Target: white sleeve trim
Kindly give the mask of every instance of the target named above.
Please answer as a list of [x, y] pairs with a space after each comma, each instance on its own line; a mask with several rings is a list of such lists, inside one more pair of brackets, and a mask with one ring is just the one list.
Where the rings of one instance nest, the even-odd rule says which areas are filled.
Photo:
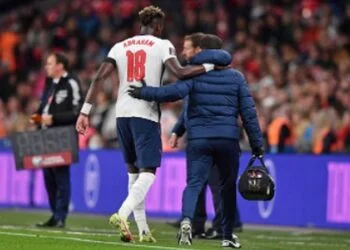
[[77, 82], [73, 79], [69, 79], [69, 83], [70, 83], [72, 89], [73, 101], [73, 105], [78, 106], [79, 102], [81, 98], [79, 91], [79, 86]]
[[163, 63], [167, 61], [168, 59], [172, 58], [176, 58], [176, 56], [174, 55], [169, 55], [164, 58], [163, 59]]
[[168, 59], [172, 58], [176, 58], [176, 51], [174, 46], [170, 41], [165, 39], [166, 40], [162, 40], [161, 49], [162, 53], [161, 58], [162, 56], [162, 61], [163, 63], [167, 61]]

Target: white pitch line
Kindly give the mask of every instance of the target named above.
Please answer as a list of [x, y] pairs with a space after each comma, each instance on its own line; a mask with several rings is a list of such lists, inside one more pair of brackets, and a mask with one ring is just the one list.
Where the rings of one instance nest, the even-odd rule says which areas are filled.
[[311, 246], [324, 247], [330, 247], [330, 245], [334, 247], [349, 247], [349, 245], [345, 244], [337, 244], [329, 243], [329, 245], [325, 245], [324, 243], [318, 242], [311, 242], [307, 244]]
[[[319, 242], [312, 242], [312, 240], [316, 240], [321, 237], [314, 236], [304, 237], [297, 237], [277, 236], [271, 236], [261, 235], [253, 236], [253, 238], [259, 239], [264, 240], [262, 239], [271, 240], [275, 240], [280, 242], [278, 243], [283, 243], [293, 245], [304, 245], [306, 244], [312, 246], [312, 245], [317, 246], [321, 246], [326, 247], [333, 246], [344, 247], [348, 246], [346, 241], [344, 241], [344, 244], [340, 243], [341, 244], [337, 243]], [[290, 240], [295, 240], [293, 241]]]
[[293, 240], [306, 241], [310, 241], [314, 239], [316, 237], [312, 237], [294, 236], [290, 237], [286, 236], [280, 236], [262, 235], [255, 235], [257, 236], [253, 236], [253, 238], [267, 240], [284, 240], [288, 241]]
[[[59, 230], [50, 229], [48, 230], [52, 231], [63, 232], [64, 230], [69, 231], [90, 232], [101, 233], [109, 233], [111, 234], [116, 232], [112, 229], [101, 229], [85, 227], [78, 228], [72, 227], [66, 227], [65, 229]], [[6, 225], [0, 225], [0, 230], [1, 228], [6, 229], [24, 229], [33, 228], [41, 230], [40, 229], [40, 228], [33, 226], [27, 225], [29, 226], [24, 226]], [[47, 228], [44, 230], [48, 229], [49, 228]]]
[[[345, 241], [344, 244], [340, 243], [315, 242], [312, 242], [312, 240], [315, 240], [319, 237], [313, 236], [305, 236], [307, 237], [299, 236], [290, 236], [292, 237], [284, 236], [275, 236], [259, 235], [249, 236], [246, 235], [240, 239], [245, 239], [250, 242], [250, 239], [268, 240], [275, 241], [279, 241], [279, 243], [283, 244], [285, 243], [291, 245], [302, 245], [315, 246], [328, 247], [332, 246], [337, 247], [348, 247], [350, 244], [350, 240], [349, 242]], [[167, 231], [163, 231], [159, 234], [166, 235], [174, 235], [174, 233]], [[258, 241], [260, 242], [256, 245], [265, 245], [266, 243]], [[252, 242], [249, 243], [252, 244]], [[290, 241], [293, 240], [295, 241]]]
[[4, 232], [0, 231], [0, 234], [14, 236], [18, 236], [31, 237], [36, 238], [37, 236], [38, 235], [30, 234], [20, 233]]
[[73, 241], [88, 243], [92, 243], [97, 244], [95, 243], [106, 245], [115, 245], [127, 247], [144, 248], [166, 250], [164, 249], [171, 250], [193, 250], [195, 249], [187, 248], [177, 248], [173, 247], [159, 246], [143, 245], [131, 243], [122, 243], [107, 241], [94, 240], [75, 237], [55, 236], [42, 235], [32, 234], [20, 233], [8, 232], [0, 231], [0, 235], [16, 236], [20, 236], [33, 238], [34, 237], [40, 239], [40, 238], [55, 239]]
[[9, 226], [5, 225], [6, 226], [0, 226], [1, 229], [18, 230], [25, 230], [35, 232], [55, 233], [56, 234], [60, 233], [61, 234], [81, 235], [96, 236], [100, 236], [113, 237], [118, 236], [118, 232], [114, 232], [114, 234], [109, 233], [97, 232], [98, 233], [79, 231], [75, 231], [70, 229], [66, 230], [61, 230], [47, 229], [41, 228], [43, 229], [30, 227], [13, 226]]
[[[24, 230], [36, 232], [55, 233], [82, 235], [95, 236], [101, 236], [112, 237], [119, 236], [117, 231], [110, 230], [104, 229], [100, 229], [86, 228], [88, 227], [82, 228], [68, 228], [60, 230], [57, 230], [49, 228], [40, 228], [29, 226], [24, 226], [4, 225], [0, 225], [0, 229], [19, 230]], [[157, 232], [163, 235], [171, 235], [175, 236], [177, 232], [163, 231], [162, 231]]]
[[[21, 230], [26, 230], [36, 232], [55, 233], [59, 233], [71, 235], [103, 236], [111, 237], [118, 236], [116, 232], [112, 234], [105, 232], [111, 232], [113, 231], [104, 229], [82, 228], [70, 228], [67, 230], [55, 230], [51, 229], [49, 230], [30, 227], [17, 226], [9, 225], [0, 225], [0, 229]], [[311, 242], [309, 241], [318, 238], [314, 236], [305, 236], [307, 237], [300, 236], [295, 236], [290, 238], [286, 237], [279, 236], [275, 236], [257, 235], [258, 236], [247, 237], [250, 238], [262, 239], [275, 240], [285, 244], [294, 245], [302, 245], [306, 244], [310, 246], [316, 246], [327, 247], [331, 246], [338, 247], [348, 247], [350, 244], [350, 240], [345, 240], [343, 244], [320, 242]], [[8, 233], [10, 235], [16, 234], [20, 236], [37, 237], [42, 237], [46, 238], [49, 237], [53, 238], [57, 238], [56, 236], [36, 235], [34, 236], [29, 234], [2, 232], [0, 230], [0, 234]], [[98, 241], [102, 244], [111, 244], [127, 246], [144, 247], [144, 245], [137, 246], [137, 244], [123, 243], [103, 241]], [[172, 249], [177, 250], [182, 248], [161, 247], [153, 246], [146, 246], [150, 248], [163, 249]], [[160, 234], [167, 235], [175, 235], [174, 232], [166, 231], [161, 231]], [[79, 239], [79, 241], [86, 241], [82, 238], [64, 237], [64, 239]], [[94, 231], [100, 233], [93, 233]], [[294, 239], [296, 241], [290, 241]], [[260, 241], [259, 244], [263, 244]], [[186, 250], [190, 250], [188, 247]]]
[[332, 247], [348, 247], [350, 246], [345, 243], [345, 244], [332, 243], [316, 242], [311, 242], [293, 241], [279, 241], [279, 243], [284, 244], [299, 246], [304, 245], [310, 246], [327, 247], [327, 248]]

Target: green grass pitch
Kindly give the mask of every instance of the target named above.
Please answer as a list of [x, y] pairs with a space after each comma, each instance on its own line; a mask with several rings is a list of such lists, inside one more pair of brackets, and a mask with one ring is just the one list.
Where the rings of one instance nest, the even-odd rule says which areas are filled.
[[[44, 220], [48, 218], [48, 212], [44, 211], [8, 210], [0, 209], [0, 250], [42, 250], [46, 249], [55, 250], [83, 250], [87, 249], [102, 250], [112, 249], [123, 250], [171, 250], [186, 249], [201, 250], [220, 249], [220, 241], [216, 240], [199, 240], [195, 239], [192, 246], [178, 246], [175, 238], [176, 230], [161, 220], [154, 220], [150, 221], [150, 225], [158, 242], [155, 244], [135, 242], [136, 243], [124, 243], [119, 240], [118, 233], [108, 223], [108, 216], [97, 216], [77, 214], [71, 214], [67, 221], [66, 229], [39, 229], [34, 226], [36, 222]], [[350, 232], [323, 231], [308, 229], [265, 227], [260, 227], [246, 226], [243, 232], [238, 234], [243, 249], [270, 250], [278, 249], [285, 250], [289, 250], [296, 249], [300, 250], [333, 249], [346, 249], [350, 250]], [[132, 223], [132, 230], [135, 235], [137, 232], [134, 223]]]

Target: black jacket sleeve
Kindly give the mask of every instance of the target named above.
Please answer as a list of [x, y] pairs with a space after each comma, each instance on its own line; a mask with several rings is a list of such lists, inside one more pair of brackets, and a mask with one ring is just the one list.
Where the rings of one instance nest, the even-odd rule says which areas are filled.
[[51, 90], [52, 84], [53, 84], [51, 79], [50, 78], [46, 78], [45, 83], [45, 87], [43, 95], [41, 96], [40, 105], [38, 109], [35, 113], [41, 115], [45, 106], [46, 105], [49, 93], [50, 88]]
[[70, 78], [68, 80], [69, 84], [69, 88], [71, 103], [71, 110], [69, 110], [64, 112], [60, 112], [53, 114], [53, 126], [62, 125], [74, 124], [75, 123], [80, 111], [81, 106], [83, 102], [83, 99], [81, 91], [80, 84], [78, 79]]

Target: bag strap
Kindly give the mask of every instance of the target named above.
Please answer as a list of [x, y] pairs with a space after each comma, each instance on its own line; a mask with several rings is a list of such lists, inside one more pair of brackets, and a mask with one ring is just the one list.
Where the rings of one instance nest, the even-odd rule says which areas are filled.
[[248, 163], [247, 168], [251, 167], [257, 158], [258, 158], [261, 164], [261, 166], [269, 175], [269, 171], [266, 166], [264, 162], [263, 157], [260, 157], [252, 156]]

